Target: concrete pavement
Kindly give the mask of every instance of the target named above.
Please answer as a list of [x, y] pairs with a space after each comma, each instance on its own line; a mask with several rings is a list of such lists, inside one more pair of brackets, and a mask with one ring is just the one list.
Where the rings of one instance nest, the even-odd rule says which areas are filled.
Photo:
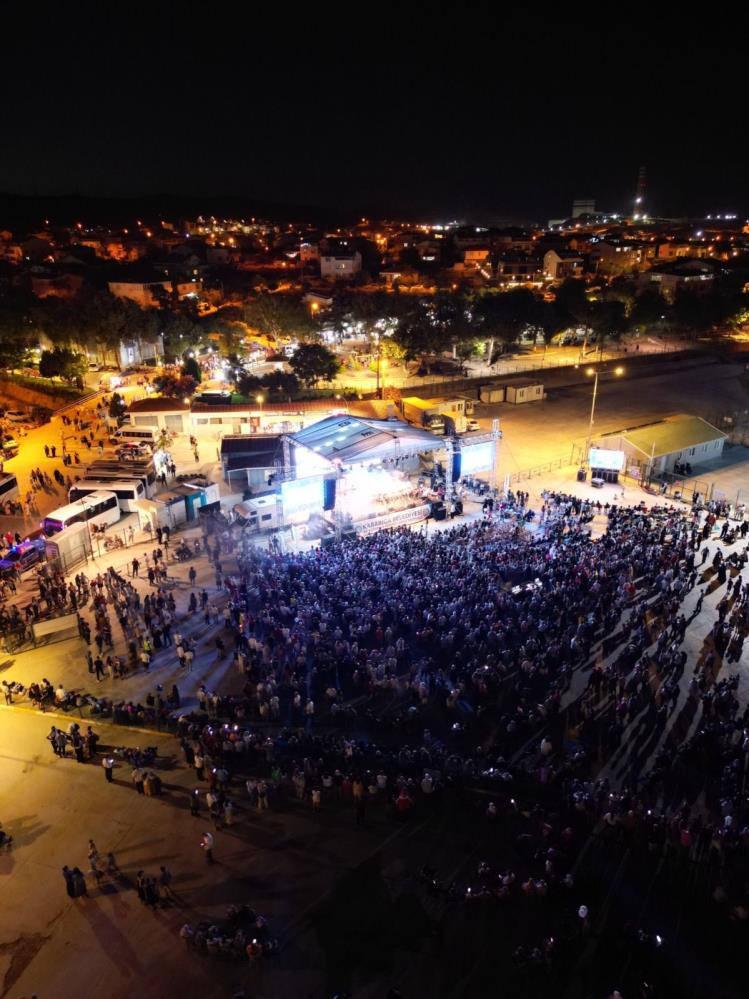
[[[174, 995], [225, 998], [241, 985], [256, 999], [294, 999], [327, 996], [325, 960], [309, 921], [338, 881], [384, 849], [398, 869], [394, 853], [412, 829], [393, 825], [379, 806], [372, 806], [366, 828], [353, 830], [353, 816], [345, 806], [326, 806], [314, 816], [306, 805], [290, 804], [282, 810], [258, 814], [248, 809], [241, 783], [235, 788], [236, 825], [214, 834], [216, 864], [207, 866], [198, 841], [208, 827], [205, 804], [200, 818], [190, 816], [188, 795], [195, 782], [194, 772], [175, 760], [176, 739], [154, 734], [147, 743], [158, 745], [164, 794], [156, 799], [138, 795], [130, 782], [130, 767], [115, 770], [115, 783], [106, 784], [102, 766], [55, 757], [46, 741], [49, 718], [0, 706], [0, 759], [2, 763], [0, 819], [15, 841], [11, 852], [0, 852], [0, 996], [22, 997], [33, 993], [65, 999], [83, 995], [119, 999], [165, 999]], [[284, 938], [281, 955], [254, 968], [244, 962], [224, 961], [186, 950], [177, 932], [184, 921], [223, 921], [227, 905], [249, 903], [267, 918], [272, 934]], [[62, 864], [87, 870], [87, 839], [93, 838], [102, 857], [112, 850], [127, 882], [104, 880], [99, 888], [88, 878], [89, 898], [69, 899], [61, 872]], [[138, 870], [157, 875], [163, 863], [172, 871], [176, 902], [152, 911], [140, 904], [132, 883]], [[97, 723], [103, 744], [143, 745], [143, 735]]]

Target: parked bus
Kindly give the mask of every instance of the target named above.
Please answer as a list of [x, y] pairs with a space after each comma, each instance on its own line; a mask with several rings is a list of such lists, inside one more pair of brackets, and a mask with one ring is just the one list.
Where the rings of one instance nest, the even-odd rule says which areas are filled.
[[98, 460], [86, 467], [84, 474], [85, 479], [114, 479], [123, 480], [138, 479], [143, 482], [146, 494], [150, 496], [151, 487], [156, 481], [156, 473], [152, 460], [142, 462], [124, 463], [114, 461]]
[[17, 498], [19, 494], [19, 489], [17, 479], [15, 475], [10, 473], [0, 474], [0, 502]]
[[95, 492], [103, 491], [114, 492], [121, 510], [128, 512], [135, 512], [137, 508], [134, 504], [139, 500], [146, 498], [146, 491], [141, 481], [136, 478], [130, 480], [122, 479], [110, 479], [106, 477], [98, 478], [98, 476], [76, 481], [69, 491], [69, 501], [73, 503]]
[[82, 499], [53, 511], [45, 517], [41, 524], [46, 535], [50, 536], [76, 523], [88, 523], [90, 528], [110, 526], [120, 520], [120, 509], [116, 495], [110, 491], [97, 491], [87, 495]]

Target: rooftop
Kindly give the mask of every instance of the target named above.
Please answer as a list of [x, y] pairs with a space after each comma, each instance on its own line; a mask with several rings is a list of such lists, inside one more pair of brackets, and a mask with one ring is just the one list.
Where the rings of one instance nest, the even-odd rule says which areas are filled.
[[399, 420], [369, 420], [346, 416], [336, 416], [322, 420], [290, 436], [292, 442], [314, 451], [324, 459], [345, 464], [367, 461], [378, 461], [416, 452], [432, 450], [444, 447], [444, 439]]
[[134, 413], [177, 412], [189, 411], [190, 404], [181, 399], [167, 397], [157, 396], [134, 401], [129, 405], [129, 412]]
[[348, 408], [346, 401], [331, 399], [313, 399], [287, 402], [265, 402], [258, 404], [255, 400], [242, 403], [207, 403], [193, 402], [191, 409], [194, 414], [210, 414], [217, 416], [227, 412], [246, 413], [284, 413], [329, 412], [333, 411], [346, 412]]
[[618, 432], [627, 442], [648, 457], [657, 457], [667, 455], [728, 436], [700, 417], [683, 414], [679, 414], [645, 426]]

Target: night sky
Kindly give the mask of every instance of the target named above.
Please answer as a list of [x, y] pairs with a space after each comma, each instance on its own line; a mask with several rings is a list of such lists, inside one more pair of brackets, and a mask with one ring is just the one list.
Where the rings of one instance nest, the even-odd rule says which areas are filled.
[[19, 193], [227, 195], [340, 210], [437, 219], [452, 216], [543, 220], [568, 214], [573, 197], [595, 197], [598, 207], [612, 211], [630, 208], [640, 164], [648, 166], [648, 210], [662, 215], [746, 210], [745, 23], [716, 24], [709, 7], [697, 22], [676, 22], [677, 15], [649, 16], [658, 7], [633, 7], [630, 19], [603, 25], [603, 11], [573, 20], [503, 12], [502, 5], [460, 4], [441, 14], [433, 4], [310, 4], [300, 16], [287, 4], [276, 18], [258, 13], [256, 4], [186, 3], [60, 4], [50, 16], [5, 13], [0, 133], [0, 191]]

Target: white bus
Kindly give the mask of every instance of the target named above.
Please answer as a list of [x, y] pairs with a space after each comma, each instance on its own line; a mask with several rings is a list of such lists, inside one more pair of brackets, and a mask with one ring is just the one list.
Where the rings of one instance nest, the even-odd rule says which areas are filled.
[[120, 480], [105, 478], [100, 479], [92, 477], [75, 482], [69, 491], [69, 502], [73, 503], [95, 492], [103, 491], [114, 492], [121, 510], [128, 512], [134, 512], [138, 509], [134, 504], [139, 500], [146, 498], [146, 492], [142, 482], [137, 479], [128, 480], [124, 479]]
[[11, 499], [16, 499], [19, 494], [19, 489], [17, 480], [15, 475], [10, 473], [0, 474], [0, 502]]
[[110, 526], [120, 520], [120, 509], [116, 495], [110, 491], [96, 491], [87, 495], [82, 499], [53, 511], [40, 523], [45, 535], [50, 536], [76, 523], [88, 523], [90, 528]]

